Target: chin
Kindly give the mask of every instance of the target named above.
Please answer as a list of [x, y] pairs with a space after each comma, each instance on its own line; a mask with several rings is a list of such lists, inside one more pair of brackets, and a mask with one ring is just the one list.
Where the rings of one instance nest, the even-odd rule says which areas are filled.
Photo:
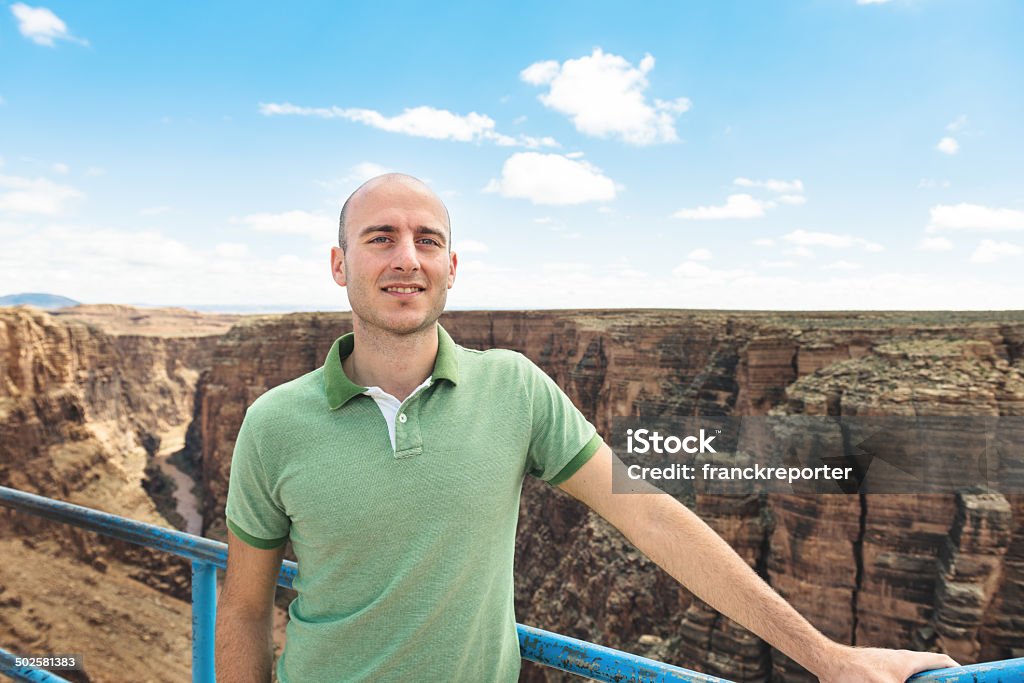
[[436, 319], [431, 320], [421, 316], [413, 318], [396, 317], [379, 321], [378, 326], [385, 330], [394, 334], [404, 335], [416, 333], [431, 326]]

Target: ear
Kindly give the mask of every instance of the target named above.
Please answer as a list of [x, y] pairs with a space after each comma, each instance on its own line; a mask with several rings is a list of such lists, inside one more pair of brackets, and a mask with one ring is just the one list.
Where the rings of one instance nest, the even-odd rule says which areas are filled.
[[454, 283], [456, 275], [457, 263], [457, 255], [455, 252], [451, 252], [450, 257], [450, 267], [447, 281], [447, 285], [448, 289], [451, 289]]
[[347, 283], [345, 268], [344, 253], [340, 247], [332, 247], [330, 256], [331, 262], [331, 269], [332, 277], [339, 286], [345, 287]]

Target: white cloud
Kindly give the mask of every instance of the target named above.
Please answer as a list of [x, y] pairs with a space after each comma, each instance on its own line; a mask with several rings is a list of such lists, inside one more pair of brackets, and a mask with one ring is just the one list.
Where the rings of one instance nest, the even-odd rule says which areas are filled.
[[955, 155], [959, 150], [959, 144], [955, 138], [946, 136], [942, 138], [936, 146], [936, 149], [948, 155]]
[[955, 133], [966, 127], [969, 118], [964, 114], [960, 114], [955, 120], [951, 122], [945, 127], [948, 132]]
[[551, 60], [537, 62], [524, 69], [520, 72], [520, 76], [523, 81], [532, 85], [540, 86], [548, 84], [556, 78], [559, 74], [561, 67], [557, 61]]
[[927, 232], [956, 231], [1017, 231], [1024, 230], [1024, 211], [1005, 208], [992, 208], [975, 204], [961, 203], [956, 205], [937, 205], [930, 210], [930, 222], [927, 228]]
[[691, 220], [745, 219], [763, 217], [769, 204], [755, 198], [748, 194], [733, 194], [728, 197], [725, 205], [717, 206], [700, 206], [695, 208], [681, 209], [673, 214], [672, 217]]
[[711, 268], [705, 265], [697, 263], [693, 261], [685, 261], [674, 268], [672, 272], [675, 276], [682, 278], [704, 278], [708, 276], [713, 272]]
[[485, 253], [489, 251], [488, 247], [485, 243], [475, 240], [465, 239], [455, 241], [454, 248], [459, 254], [474, 253]]
[[85, 175], [91, 177], [100, 176], [105, 174], [107, 172], [102, 167], [91, 166], [86, 169]]
[[829, 248], [850, 248], [859, 246], [870, 252], [879, 252], [884, 250], [883, 246], [865, 239], [851, 236], [831, 233], [796, 230], [784, 235], [782, 239], [793, 244], [807, 247], [812, 246], [821, 246]]
[[779, 180], [775, 179], [762, 180], [754, 180], [743, 177], [738, 177], [733, 181], [735, 185], [745, 187], [755, 187], [768, 189], [777, 193], [786, 193], [790, 194], [803, 193], [804, 186], [801, 180], [797, 179], [790, 181]]
[[698, 281], [704, 285], [711, 284], [723, 285], [740, 279], [752, 277], [753, 273], [747, 270], [739, 269], [718, 270], [694, 261], [688, 260], [675, 267], [672, 271], [672, 275], [678, 280], [683, 280], [689, 285]]
[[814, 258], [814, 252], [806, 246], [797, 246], [784, 251], [785, 254], [802, 258]]
[[485, 192], [497, 192], [506, 197], [528, 199], [535, 204], [566, 205], [614, 200], [616, 193], [616, 184], [599, 169], [585, 161], [570, 159], [562, 155], [531, 152], [515, 153], [504, 162], [501, 179], [492, 179], [484, 189]]
[[927, 251], [948, 251], [954, 248], [951, 240], [943, 237], [937, 237], [935, 238], [923, 238], [919, 241], [918, 246], [919, 249]]
[[797, 262], [786, 260], [788, 261], [761, 261], [759, 265], [763, 268], [772, 269], [785, 269], [797, 267]]
[[41, 178], [30, 179], [16, 176], [0, 175], [0, 211], [49, 215], [57, 215], [63, 212], [68, 201], [84, 197], [84, 193], [72, 187], [55, 183], [49, 179]]
[[774, 179], [756, 180], [744, 177], [734, 178], [733, 184], [740, 187], [766, 189], [777, 194], [775, 199], [766, 200], [758, 199], [747, 193], [740, 193], [729, 195], [724, 206], [701, 206], [677, 211], [672, 217], [696, 220], [704, 220], [746, 218], [758, 218], [765, 215], [766, 210], [776, 208], [779, 203], [790, 205], [802, 205], [808, 200], [801, 194], [805, 187], [800, 179], [790, 181]]
[[970, 258], [971, 263], [992, 263], [1002, 258], [1016, 256], [1024, 253], [1024, 248], [1016, 244], [1005, 242], [998, 242], [988, 239], [984, 239], [979, 245]]
[[930, 178], [922, 178], [918, 184], [918, 189], [934, 189], [939, 187], [944, 188], [948, 188], [952, 185], [949, 180], [938, 180]]
[[549, 136], [539, 137], [524, 135], [520, 135], [515, 143], [531, 149], [548, 148], [557, 148], [561, 146], [554, 138]]
[[521, 79], [533, 86], [548, 86], [548, 91], [538, 96], [545, 106], [568, 116], [578, 131], [586, 135], [604, 138], [617, 136], [629, 144], [640, 145], [678, 141], [675, 125], [677, 117], [692, 106], [686, 97], [667, 101], [658, 99], [649, 104], [644, 94], [648, 86], [647, 74], [654, 68], [655, 59], [648, 53], [636, 67], [624, 58], [595, 48], [591, 55], [568, 60], [563, 63], [551, 60], [534, 63], [520, 72]]
[[606, 206], [602, 206], [598, 208], [598, 212], [603, 213], [612, 213], [613, 209], [610, 207]]
[[39, 45], [54, 47], [56, 40], [65, 40], [85, 45], [89, 45], [87, 41], [78, 38], [69, 33], [65, 22], [50, 10], [43, 7], [32, 7], [20, 2], [12, 5], [10, 9], [18, 23], [18, 29], [22, 35]]
[[703, 248], [699, 248], [690, 252], [686, 257], [687, 260], [694, 261], [704, 261], [712, 259], [712, 253], [709, 249]]
[[230, 259], [243, 259], [249, 256], [250, 252], [248, 245], [239, 243], [222, 243], [215, 246], [213, 250], [213, 254], [219, 257]]
[[313, 213], [301, 210], [293, 210], [279, 213], [257, 213], [248, 215], [241, 218], [233, 218], [231, 222], [245, 225], [258, 232], [305, 235], [314, 240], [329, 241], [334, 239], [338, 231], [337, 219], [331, 216]]
[[[515, 268], [466, 259], [448, 302], [455, 308], [636, 308], [640, 301], [645, 307], [774, 310], [904, 310], [1018, 309], [1024, 297], [1024, 283], [990, 278], [987, 268], [976, 268], [974, 275], [956, 271], [931, 274], [904, 272], [870, 275], [801, 268], [766, 273], [715, 269], [691, 261], [672, 272], [630, 269], [598, 262], [547, 266], [545, 256], [554, 259], [555, 249], [533, 261], [517, 261]], [[253, 239], [250, 252], [242, 244], [222, 243], [210, 249], [195, 248], [164, 233], [100, 229], [83, 224], [14, 231], [0, 252], [0, 291], [55, 291], [88, 302], [143, 303], [162, 305], [292, 305], [305, 310], [346, 308], [345, 294], [330, 279], [325, 254], [260, 255]]]
[[[654, 308], [710, 308], [725, 310], [964, 310], [1019, 309], [1024, 296], [1024, 283], [996, 282], [979, 269], [976, 276], [959, 273], [922, 274], [907, 271], [871, 274], [861, 271], [822, 271], [799, 266], [773, 271], [751, 271], [743, 269], [715, 269], [698, 262], [684, 261], [671, 273], [632, 270], [627, 274], [609, 264], [593, 263], [588, 267], [544, 269], [540, 264], [522, 263], [511, 269], [482, 264], [460, 272], [460, 278], [448, 299], [457, 308], [636, 308], [639, 302]], [[507, 287], [510, 281], [517, 283], [515, 288]]]
[[886, 4], [892, 0], [857, 0], [857, 5], [865, 5]]
[[244, 244], [221, 243], [211, 249], [199, 249], [156, 231], [126, 231], [83, 225], [59, 225], [31, 231], [7, 243], [0, 253], [0, 291], [55, 291], [86, 302], [140, 303], [159, 305], [236, 304], [256, 306], [297, 305], [307, 308], [342, 308], [347, 302], [342, 291], [331, 280], [325, 251], [321, 258], [303, 258], [290, 254], [262, 257], [251, 254]]
[[820, 266], [820, 270], [856, 270], [862, 268], [862, 264], [857, 263], [844, 260], [841, 260]]
[[61, 175], [65, 175], [70, 172], [70, 168], [66, 163], [57, 162], [52, 164], [51, 168], [53, 172]]
[[540, 138], [513, 137], [499, 133], [495, 130], [495, 121], [488, 116], [474, 112], [464, 115], [457, 114], [447, 110], [426, 106], [407, 108], [400, 114], [388, 117], [372, 109], [331, 107], [304, 107], [287, 103], [260, 103], [259, 108], [264, 116], [290, 115], [305, 116], [329, 119], [342, 119], [364, 124], [384, 131], [432, 139], [465, 142], [491, 141], [500, 146], [553, 147], [559, 144], [551, 137]]
[[755, 246], [765, 247], [769, 247], [774, 246], [774, 240], [767, 238], [759, 238], [752, 241]]
[[[1024, 296], [1024, 283], [998, 281], [981, 268], [960, 272], [922, 273], [903, 268], [898, 272], [868, 273], [866, 269], [821, 271], [795, 259], [788, 265], [780, 261], [775, 270], [748, 269], [712, 268], [708, 262], [682, 261], [673, 273], [633, 264], [591, 262], [584, 264], [543, 267], [545, 254], [541, 252], [537, 261], [519, 261], [513, 268], [475, 262], [472, 268], [460, 269], [460, 279], [449, 295], [450, 305], [457, 308], [620, 308], [635, 309], [639, 303], [652, 308], [711, 308], [721, 310], [968, 310], [1019, 309]], [[547, 256], [553, 261], [561, 250], [552, 250]]]
[[805, 196], [801, 195], [782, 195], [778, 197], [778, 201], [785, 204], [792, 205], [801, 205], [805, 204], [807, 200]]

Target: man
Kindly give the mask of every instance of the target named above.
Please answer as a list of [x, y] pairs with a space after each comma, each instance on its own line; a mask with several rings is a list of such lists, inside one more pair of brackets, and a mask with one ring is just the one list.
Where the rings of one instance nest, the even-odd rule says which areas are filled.
[[826, 682], [897, 682], [920, 670], [956, 665], [945, 655], [847, 647], [828, 641], [757, 576], [708, 526], [672, 497], [660, 494], [613, 495], [611, 478], [616, 459], [587, 422], [546, 375], [519, 354], [501, 350], [478, 352], [459, 348], [437, 323], [458, 269], [446, 207], [423, 183], [406, 175], [390, 174], [370, 180], [352, 194], [342, 211], [338, 246], [330, 252], [334, 281], [348, 289], [354, 332], [335, 342], [322, 368], [266, 393], [249, 408], [235, 446], [227, 506], [229, 560], [217, 618], [218, 681], [270, 681], [272, 600], [284, 543], [291, 539], [299, 564], [285, 650], [276, 668], [281, 681], [403, 680], [508, 681], [517, 679], [520, 663], [513, 611], [512, 558], [521, 479], [527, 472], [560, 487], [609, 520], [644, 553], [701, 598], [786, 653]]

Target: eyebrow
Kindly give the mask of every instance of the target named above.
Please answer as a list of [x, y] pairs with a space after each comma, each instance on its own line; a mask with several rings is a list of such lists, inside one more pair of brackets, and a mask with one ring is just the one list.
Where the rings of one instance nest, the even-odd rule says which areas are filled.
[[[392, 234], [398, 232], [394, 226], [386, 224], [381, 225], [374, 225], [368, 226], [360, 230], [358, 234], [360, 238], [372, 233], [388, 233]], [[436, 237], [444, 244], [447, 238], [445, 231], [423, 225], [425, 226], [418, 226], [415, 230], [416, 235], [428, 235]]]

